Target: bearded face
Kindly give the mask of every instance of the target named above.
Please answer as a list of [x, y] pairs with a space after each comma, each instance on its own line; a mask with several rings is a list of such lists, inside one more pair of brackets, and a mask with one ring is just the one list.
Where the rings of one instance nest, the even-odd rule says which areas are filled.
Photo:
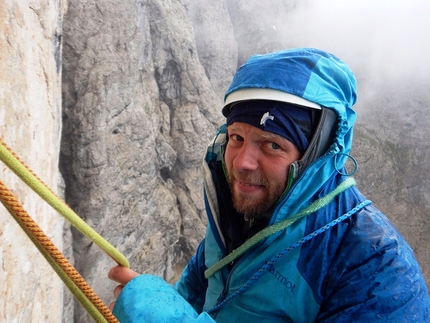
[[273, 205], [277, 202], [279, 198], [285, 189], [285, 182], [272, 183], [259, 172], [242, 171], [231, 168], [227, 172], [230, 188], [232, 193], [233, 205], [238, 212], [244, 214], [245, 218], [248, 219], [264, 214], [271, 209]]
[[247, 219], [266, 213], [273, 207], [284, 191], [286, 187], [289, 166], [293, 162], [300, 159], [301, 155], [297, 147], [285, 138], [257, 128], [248, 124], [239, 122], [236, 122], [228, 127], [228, 141], [225, 153], [225, 162], [228, 180], [232, 194], [233, 204], [237, 211], [244, 214]]

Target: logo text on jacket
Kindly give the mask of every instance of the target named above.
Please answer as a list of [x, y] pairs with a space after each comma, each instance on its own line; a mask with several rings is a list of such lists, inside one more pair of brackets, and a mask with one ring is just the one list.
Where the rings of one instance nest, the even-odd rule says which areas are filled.
[[294, 288], [297, 286], [294, 284], [285, 277], [278, 271], [276, 269], [273, 265], [271, 265], [268, 270], [279, 282], [292, 292], [294, 292]]

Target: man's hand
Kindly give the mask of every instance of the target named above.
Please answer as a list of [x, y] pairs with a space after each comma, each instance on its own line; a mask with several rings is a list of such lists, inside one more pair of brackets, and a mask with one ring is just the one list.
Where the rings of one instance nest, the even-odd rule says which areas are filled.
[[[120, 284], [114, 290], [114, 294], [115, 298], [117, 298], [123, 288], [130, 280], [139, 275], [139, 274], [132, 270], [128, 268], [121, 266], [115, 266], [110, 270], [108, 274], [108, 278]], [[115, 303], [116, 302], [112, 302], [109, 306], [109, 309], [112, 311], [114, 307]]]

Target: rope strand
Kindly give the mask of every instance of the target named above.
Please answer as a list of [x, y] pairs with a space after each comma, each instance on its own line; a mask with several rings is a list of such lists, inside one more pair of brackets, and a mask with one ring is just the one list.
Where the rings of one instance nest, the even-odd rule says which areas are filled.
[[339, 194], [348, 188], [356, 184], [355, 180], [352, 178], [348, 178], [341, 183], [331, 192], [315, 201], [298, 213], [280, 222], [270, 226], [262, 230], [249, 239], [238, 248], [233, 251], [228, 255], [216, 263], [211, 267], [205, 271], [205, 278], [209, 278], [215, 273], [222, 268], [233, 261], [259, 242], [275, 233], [285, 229], [293, 224], [293, 223], [323, 207], [329, 203]]
[[234, 293], [229, 296], [221, 302], [211, 309], [207, 311], [209, 315], [218, 311], [225, 305], [233, 299], [241, 294], [247, 290], [257, 279], [261, 277], [263, 273], [270, 269], [275, 263], [292, 250], [298, 247], [320, 234], [326, 231], [332, 227], [345, 220], [353, 215], [366, 206], [371, 204], [371, 200], [366, 200], [355, 207], [345, 214], [339, 217], [315, 231], [302, 238], [292, 245], [286, 248], [275, 256], [262, 267], [258, 270], [256, 274], [250, 279], [240, 288]]
[[[39, 250], [51, 266], [75, 297], [97, 323], [120, 323], [108, 308], [91, 288], [85, 280], [69, 262], [38, 225], [27, 213], [15, 197], [0, 180], [0, 200], [8, 211]], [[105, 252], [120, 265], [129, 268], [129, 264], [126, 258], [89, 226], [64, 202], [34, 173], [27, 166], [8, 146], [0, 137], [0, 159], [20, 178], [52, 207]]]
[[34, 220], [28, 214], [23, 208], [16, 198], [0, 180], [0, 199], [2, 203], [16, 221], [31, 240], [36, 246], [48, 262], [70, 290], [75, 297], [94, 319], [97, 322], [108, 322], [117, 323], [117, 320], [106, 306], [77, 271], [64, 256], [61, 252], [52, 242]]
[[126, 258], [114, 247], [104, 239], [94, 230], [89, 226], [64, 202], [38, 177], [34, 174], [24, 162], [8, 147], [4, 141], [0, 137], [0, 159], [20, 178], [35, 192], [51, 206], [71, 223], [75, 227], [103, 250], [115, 261], [120, 265], [129, 268], [129, 264]]

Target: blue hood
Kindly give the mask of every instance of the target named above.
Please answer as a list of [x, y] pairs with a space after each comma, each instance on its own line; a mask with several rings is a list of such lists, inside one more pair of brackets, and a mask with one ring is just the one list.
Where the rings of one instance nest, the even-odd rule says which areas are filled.
[[[314, 48], [299, 48], [297, 49], [285, 50], [263, 55], [254, 55], [243, 65], [238, 69], [226, 94], [225, 99], [232, 93], [246, 89], [270, 89], [285, 92], [314, 103], [326, 108], [334, 110], [338, 118], [336, 134], [334, 141], [326, 153], [311, 163], [296, 181], [286, 197], [278, 207], [277, 215], [271, 222], [275, 222], [296, 213], [308, 204], [310, 200], [335, 172], [341, 172], [352, 146], [353, 126], [357, 116], [352, 108], [357, 99], [356, 90], [356, 80], [354, 75], [345, 63], [332, 54]], [[224, 115], [229, 107], [225, 106], [223, 111]]]

